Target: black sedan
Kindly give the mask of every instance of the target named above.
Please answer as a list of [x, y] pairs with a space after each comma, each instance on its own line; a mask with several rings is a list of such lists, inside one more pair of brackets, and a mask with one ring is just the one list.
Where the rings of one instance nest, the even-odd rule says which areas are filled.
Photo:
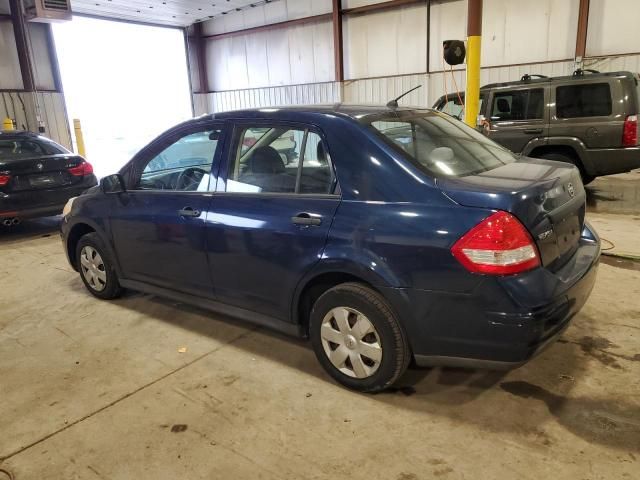
[[17, 225], [22, 219], [48, 216], [60, 214], [67, 200], [80, 194], [87, 189], [97, 184], [97, 180], [93, 172], [93, 167], [86, 160], [47, 138], [31, 132], [15, 131], [0, 132], [0, 223], [6, 226]]

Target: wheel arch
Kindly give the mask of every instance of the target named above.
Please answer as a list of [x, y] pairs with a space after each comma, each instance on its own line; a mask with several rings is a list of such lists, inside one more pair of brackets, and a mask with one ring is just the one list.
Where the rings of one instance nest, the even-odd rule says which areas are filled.
[[99, 235], [103, 241], [111, 256], [114, 260], [116, 269], [118, 273], [120, 272], [119, 265], [110, 243], [107, 238], [102, 228], [97, 224], [91, 220], [87, 219], [77, 219], [72, 225], [68, 227], [68, 234], [66, 235], [65, 244], [66, 251], [70, 264], [78, 272], [78, 266], [76, 260], [76, 251], [78, 243], [83, 236], [89, 233], [95, 233]]
[[326, 291], [342, 283], [355, 282], [363, 284], [377, 292], [382, 293], [377, 286], [391, 286], [387, 280], [376, 272], [351, 262], [328, 262], [317, 267], [300, 281], [294, 293], [291, 309], [291, 319], [293, 323], [302, 326], [301, 330], [305, 336], [308, 335], [308, 327], [309, 315], [316, 300]]
[[532, 145], [529, 151], [526, 155], [531, 157], [538, 158], [544, 154], [553, 153], [565, 154], [575, 159], [578, 167], [586, 174], [593, 175], [593, 169], [588, 157], [585, 144], [580, 139], [572, 137], [550, 138], [544, 145]]

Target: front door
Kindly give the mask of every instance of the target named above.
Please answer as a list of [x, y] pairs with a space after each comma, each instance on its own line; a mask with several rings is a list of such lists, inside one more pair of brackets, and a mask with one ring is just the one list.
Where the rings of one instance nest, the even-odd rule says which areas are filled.
[[513, 90], [496, 90], [491, 97], [489, 108], [490, 124], [489, 137], [493, 140], [515, 153], [521, 153], [526, 145], [532, 140], [546, 137], [548, 133], [548, 111], [545, 107], [545, 88], [541, 87], [531, 88], [521, 88]]
[[221, 123], [206, 122], [173, 131], [142, 152], [134, 162], [134, 171], [130, 174], [127, 193], [114, 197], [110, 224], [115, 247], [124, 277], [188, 293], [207, 296], [212, 295], [212, 284], [205, 249], [205, 220], [215, 186], [220, 153], [224, 138], [224, 129]]
[[226, 303], [284, 320], [288, 319], [293, 292], [302, 276], [320, 260], [332, 220], [340, 200], [328, 150], [319, 132], [310, 126], [253, 122], [236, 126], [227, 164], [221, 173], [217, 191], [212, 201], [208, 218], [207, 239], [208, 256], [217, 298]]

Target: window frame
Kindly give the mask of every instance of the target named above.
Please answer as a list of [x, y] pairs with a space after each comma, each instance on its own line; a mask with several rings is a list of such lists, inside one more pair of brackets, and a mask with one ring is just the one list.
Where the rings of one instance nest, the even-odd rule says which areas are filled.
[[[162, 193], [181, 194], [211, 194], [215, 192], [218, 176], [220, 172], [221, 158], [225, 150], [229, 127], [227, 123], [222, 121], [207, 121], [178, 126], [166, 132], [156, 139], [134, 156], [129, 166], [124, 166], [123, 171], [128, 170], [126, 176], [127, 190], [131, 192], [146, 192], [154, 194]], [[209, 187], [206, 191], [195, 191], [160, 189], [144, 189], [138, 188], [145, 166], [163, 151], [186, 136], [205, 131], [221, 129], [221, 137], [218, 141], [215, 152], [211, 159], [211, 167]]]
[[[228, 195], [258, 197], [268, 197], [307, 198], [311, 197], [320, 198], [340, 198], [341, 192], [337, 177], [333, 158], [325, 136], [320, 128], [313, 124], [263, 119], [252, 119], [250, 120], [238, 120], [234, 122], [230, 136], [229, 149], [218, 176], [217, 184], [215, 192], [216, 195]], [[289, 130], [299, 130], [305, 132], [300, 150], [301, 154], [296, 173], [296, 186], [294, 192], [230, 192], [226, 190], [230, 171], [234, 168], [240, 156], [240, 150], [243, 131], [251, 127], [260, 128], [285, 128]], [[328, 155], [328, 165], [331, 173], [332, 181], [330, 193], [298, 193], [300, 179], [304, 162], [304, 153], [306, 149], [306, 142], [309, 133], [314, 133], [318, 135]], [[252, 150], [250, 148], [245, 154]]]
[[[522, 87], [499, 89], [493, 91], [491, 95], [490, 103], [487, 104], [488, 112], [488, 120], [492, 123], [500, 124], [503, 123], [519, 125], [518, 124], [541, 122], [545, 121], [547, 105], [547, 88], [543, 85], [531, 85]], [[543, 110], [541, 118], [526, 118], [518, 120], [508, 119], [493, 119], [493, 109], [496, 98], [505, 94], [513, 94], [516, 92], [527, 92], [524, 115], [527, 116], [530, 104], [531, 92], [534, 90], [541, 90], [542, 92]]]

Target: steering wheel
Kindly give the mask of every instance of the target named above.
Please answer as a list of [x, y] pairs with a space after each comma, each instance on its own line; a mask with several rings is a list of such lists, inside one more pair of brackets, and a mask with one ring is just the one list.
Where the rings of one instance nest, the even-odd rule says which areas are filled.
[[176, 190], [188, 191], [192, 191], [196, 190], [202, 179], [207, 173], [204, 169], [196, 167], [188, 167], [180, 173], [176, 181]]

